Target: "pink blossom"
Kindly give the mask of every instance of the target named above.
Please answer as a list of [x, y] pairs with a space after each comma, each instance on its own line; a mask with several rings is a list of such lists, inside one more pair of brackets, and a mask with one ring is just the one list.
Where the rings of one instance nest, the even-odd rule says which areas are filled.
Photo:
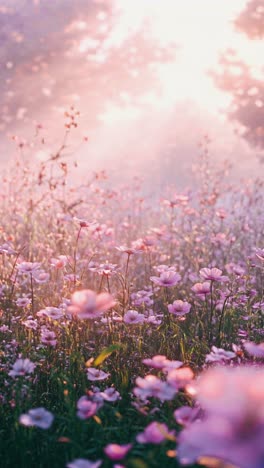
[[110, 374], [98, 369], [90, 367], [90, 368], [87, 369], [87, 376], [88, 380], [93, 381], [95, 381], [104, 380], [108, 378]]
[[109, 458], [114, 461], [118, 461], [123, 459], [131, 449], [132, 448], [132, 444], [121, 445], [112, 443], [113, 444], [109, 444], [104, 448], [104, 452], [107, 456]]
[[124, 318], [124, 323], [129, 324], [140, 324], [144, 323], [145, 320], [145, 316], [144, 315], [139, 313], [135, 310], [129, 310], [125, 313]]
[[209, 354], [206, 355], [206, 362], [221, 362], [223, 361], [232, 359], [236, 357], [236, 355], [235, 353], [231, 351], [227, 351], [221, 348], [216, 348], [218, 347], [212, 346], [210, 354]]
[[170, 385], [166, 382], [161, 380], [157, 377], [153, 375], [147, 375], [145, 378], [137, 377], [136, 382], [137, 387], [134, 390], [134, 394], [140, 399], [144, 400], [149, 397], [152, 397], [160, 399], [162, 401], [168, 400], [172, 400], [176, 394], [176, 390]]
[[169, 271], [162, 272], [160, 276], [160, 277], [153, 276], [149, 278], [151, 279], [150, 280], [159, 286], [164, 287], [172, 287], [174, 286], [180, 281], [181, 277], [179, 274], [174, 271], [168, 270]]
[[171, 361], [168, 359], [163, 355], [157, 355], [150, 359], [144, 359], [142, 362], [146, 365], [155, 369], [159, 369], [166, 370], [174, 368], [178, 368], [182, 366], [183, 363], [180, 361]]
[[38, 427], [42, 429], [48, 429], [52, 425], [54, 418], [53, 414], [45, 409], [41, 407], [39, 408], [29, 410], [27, 414], [22, 414], [19, 419], [20, 424], [24, 425], [25, 426], [33, 426]]
[[198, 296], [204, 299], [206, 296], [206, 295], [210, 294], [211, 286], [209, 282], [205, 282], [203, 283], [197, 283], [191, 288], [195, 293]]
[[33, 373], [34, 369], [35, 369], [36, 365], [27, 358], [25, 359], [17, 359], [17, 361], [13, 364], [12, 369], [9, 373], [8, 375], [9, 375], [12, 377], [23, 376]]
[[112, 296], [108, 293], [103, 293], [97, 294], [93, 291], [88, 289], [74, 292], [71, 298], [71, 303], [68, 309], [70, 313], [77, 316], [81, 319], [94, 319], [99, 317], [105, 312], [114, 306], [115, 302]]
[[105, 401], [114, 402], [121, 399], [120, 394], [114, 387], [108, 387], [110, 388], [106, 388], [103, 392], [100, 392], [100, 394]]
[[193, 422], [197, 417], [200, 412], [200, 408], [199, 407], [195, 407], [193, 408], [189, 406], [183, 406], [174, 411], [174, 417], [177, 423], [186, 426]]
[[77, 403], [77, 407], [78, 411], [77, 412], [77, 416], [81, 419], [87, 419], [95, 415], [98, 409], [98, 405], [97, 402], [93, 401], [86, 396], [82, 396], [78, 401]]
[[27, 307], [30, 303], [31, 305], [31, 299], [26, 297], [21, 297], [16, 300], [16, 305], [19, 307]]
[[67, 464], [67, 468], [98, 468], [101, 466], [102, 462], [101, 460], [98, 460], [94, 462], [87, 459], [76, 459]]
[[188, 313], [190, 312], [191, 306], [189, 303], [181, 300], [175, 300], [173, 303], [168, 305], [168, 309], [170, 313], [175, 315], [178, 316], [183, 316]]
[[193, 381], [194, 375], [193, 371], [188, 367], [182, 367], [178, 369], [169, 370], [167, 377], [167, 381], [171, 387], [175, 388], [175, 390], [182, 389], [183, 389]]
[[244, 342], [243, 345], [244, 349], [246, 350], [248, 354], [256, 358], [264, 359], [264, 342], [259, 344], [257, 344], [253, 342], [247, 341], [249, 342]]
[[45, 329], [44, 328], [41, 332], [41, 342], [46, 345], [51, 346], [56, 346], [57, 342], [56, 338], [56, 334], [52, 331]]
[[34, 271], [35, 272], [40, 269], [41, 264], [36, 262], [22, 262], [16, 266], [19, 274], [23, 274], [32, 275]]
[[228, 277], [222, 275], [222, 270], [215, 268], [209, 269], [211, 268], [204, 268], [200, 270], [200, 275], [204, 281], [209, 281], [224, 282], [228, 281]]
[[159, 444], [166, 440], [166, 439], [170, 439], [171, 440], [175, 438], [174, 432], [172, 431], [170, 432], [166, 424], [156, 422], [152, 422], [145, 428], [144, 432], [138, 434], [136, 438], [139, 443], [148, 444], [148, 443], [155, 444]]

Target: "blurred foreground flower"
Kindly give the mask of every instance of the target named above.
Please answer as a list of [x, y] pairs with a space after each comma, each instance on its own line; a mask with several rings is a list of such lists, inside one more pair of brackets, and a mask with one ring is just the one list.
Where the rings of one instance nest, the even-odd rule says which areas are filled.
[[264, 372], [263, 368], [244, 367], [230, 368], [219, 367], [205, 372], [196, 385], [197, 399], [204, 411], [204, 416], [202, 420], [198, 420], [191, 424], [182, 431], [179, 437], [178, 454], [179, 459], [182, 464], [191, 464], [203, 457], [213, 457], [242, 468], [262, 468], [264, 464]]
[[46, 408], [40, 408], [32, 409], [27, 412], [29, 413], [23, 414], [21, 415], [19, 419], [20, 424], [24, 425], [25, 426], [33, 426], [38, 427], [42, 429], [47, 429], [52, 425], [54, 418], [53, 414], [45, 409]]
[[105, 312], [112, 308], [116, 303], [113, 298], [109, 293], [104, 293], [96, 294], [94, 291], [87, 289], [74, 292], [71, 298], [71, 303], [67, 310], [74, 315], [81, 319], [94, 319], [99, 317]]

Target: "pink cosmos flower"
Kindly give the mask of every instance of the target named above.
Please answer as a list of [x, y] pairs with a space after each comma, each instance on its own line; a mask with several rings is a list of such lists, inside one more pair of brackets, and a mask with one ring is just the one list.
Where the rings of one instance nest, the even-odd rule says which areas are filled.
[[29, 319], [22, 322], [22, 323], [26, 328], [36, 330], [38, 326], [37, 320], [31, 319]]
[[153, 375], [147, 375], [145, 378], [137, 377], [136, 382], [137, 387], [133, 389], [134, 395], [143, 400], [147, 398], [152, 397], [160, 399], [162, 401], [168, 400], [172, 400], [176, 394], [176, 390], [170, 385], [166, 382], [161, 380], [157, 377]]
[[193, 422], [197, 418], [199, 413], [200, 413], [200, 408], [198, 407], [183, 406], [174, 411], [174, 417], [177, 423], [186, 426]]
[[248, 354], [256, 358], [264, 359], [264, 342], [259, 344], [257, 344], [253, 342], [247, 341], [249, 342], [244, 342], [243, 345], [244, 349], [246, 350]]
[[12, 369], [9, 373], [8, 375], [10, 375], [11, 377], [24, 376], [33, 373], [34, 369], [35, 369], [36, 365], [27, 358], [25, 359], [17, 359], [17, 361], [13, 364]]
[[129, 310], [125, 313], [124, 318], [124, 323], [129, 324], [140, 324], [144, 323], [145, 320], [145, 316], [144, 315], [139, 313], [135, 310]]
[[175, 434], [173, 430], [170, 432], [166, 424], [156, 422], [152, 422], [145, 428], [144, 432], [138, 434], [136, 438], [137, 442], [144, 444], [149, 444], [147, 443], [155, 444], [159, 444], [166, 440], [166, 439], [170, 439], [171, 440], [175, 438]]
[[211, 268], [204, 268], [200, 270], [200, 275], [204, 281], [209, 281], [224, 282], [228, 281], [228, 277], [222, 275], [222, 270], [215, 268], [209, 269]]
[[0, 254], [13, 255], [17, 253], [12, 247], [10, 244], [6, 243], [5, 243], [1, 245], [0, 246]]
[[24, 425], [25, 426], [33, 426], [38, 427], [42, 429], [48, 429], [52, 425], [54, 418], [53, 414], [45, 409], [41, 407], [39, 408], [29, 410], [27, 414], [22, 414], [19, 419], [20, 424]]
[[259, 248], [256, 248], [255, 253], [256, 255], [260, 260], [264, 261], [264, 247], [263, 249]]
[[151, 278], [150, 276], [150, 280], [159, 286], [164, 287], [172, 287], [176, 285], [180, 281], [181, 277], [179, 274], [174, 271], [171, 271], [169, 270], [162, 273], [161, 273], [160, 277], [153, 276]]
[[19, 274], [25, 274], [29, 275], [34, 273], [35, 272], [39, 269], [40, 269], [41, 264], [36, 262], [22, 262], [16, 266]]
[[108, 387], [110, 388], [106, 388], [103, 392], [100, 392], [100, 394], [104, 400], [110, 402], [114, 402], [121, 399], [120, 394], [114, 387]]
[[94, 319], [99, 317], [105, 312], [111, 308], [116, 304], [112, 296], [108, 293], [103, 293], [97, 294], [93, 291], [88, 289], [74, 292], [71, 298], [71, 303], [68, 309], [70, 313], [77, 316], [81, 319]]
[[104, 380], [108, 378], [110, 374], [98, 369], [90, 367], [90, 368], [87, 369], [87, 376], [88, 380], [93, 381], [95, 381]]
[[48, 273], [43, 270], [35, 270], [37, 271], [33, 271], [32, 275], [34, 280], [35, 281], [39, 284], [44, 284], [48, 282], [50, 277], [49, 273]]
[[94, 462], [86, 459], [76, 459], [67, 464], [67, 468], [98, 468], [101, 466], [102, 462], [101, 460], [98, 460]]
[[177, 368], [181, 367], [183, 363], [180, 361], [171, 361], [168, 359], [163, 355], [157, 355], [150, 359], [144, 359], [142, 362], [149, 367], [156, 369], [169, 370], [167, 369]]
[[167, 383], [177, 391], [180, 389], [183, 389], [193, 381], [194, 375], [193, 371], [188, 367], [180, 367], [182, 368], [170, 370], [168, 373], [167, 378]]
[[51, 346], [56, 346], [57, 342], [56, 338], [56, 334], [52, 331], [46, 329], [42, 329], [41, 334], [41, 342], [46, 345]]
[[205, 372], [197, 383], [197, 398], [203, 409], [204, 413], [203, 419], [189, 424], [180, 434], [177, 450], [179, 459], [182, 464], [191, 464], [203, 457], [213, 457], [241, 468], [259, 468], [263, 466], [264, 456], [264, 373], [262, 368], [241, 366], [234, 368], [218, 367]]
[[113, 444], [109, 444], [104, 448], [104, 452], [108, 458], [114, 461], [118, 461], [123, 459], [131, 449], [132, 448], [132, 444], [121, 445], [111, 443]]
[[56, 268], [57, 269], [62, 269], [67, 265], [68, 261], [68, 260], [67, 256], [63, 255], [60, 255], [56, 258], [52, 258], [50, 262], [52, 267]]
[[77, 407], [78, 411], [77, 412], [77, 416], [81, 419], [87, 419], [95, 415], [97, 411], [99, 408], [97, 402], [93, 401], [86, 396], [82, 396], [78, 401], [77, 403]]
[[64, 317], [64, 313], [63, 312], [60, 308], [54, 307], [46, 307], [46, 308], [39, 311], [36, 315], [39, 317], [47, 317], [53, 320], [59, 320]]
[[173, 303], [168, 305], [168, 309], [171, 314], [178, 316], [183, 316], [188, 313], [190, 312], [191, 306], [189, 303], [181, 300], [175, 300]]
[[22, 308], [29, 306], [27, 305], [31, 304], [31, 299], [26, 297], [21, 297], [16, 300], [16, 305], [19, 307], [24, 307]]
[[209, 282], [205, 282], [203, 283], [197, 283], [191, 288], [195, 293], [195, 294], [203, 299], [205, 299], [206, 295], [210, 294], [211, 285]]
[[214, 346], [212, 346], [210, 354], [207, 354], [206, 357], [206, 362], [221, 362], [232, 359], [236, 357], [236, 355], [235, 353], [231, 351], [227, 351], [221, 348], [218, 348]]
[[115, 248], [122, 253], [127, 253], [129, 255], [137, 254], [140, 253], [141, 250], [137, 248], [130, 247], [124, 246], [120, 246]]

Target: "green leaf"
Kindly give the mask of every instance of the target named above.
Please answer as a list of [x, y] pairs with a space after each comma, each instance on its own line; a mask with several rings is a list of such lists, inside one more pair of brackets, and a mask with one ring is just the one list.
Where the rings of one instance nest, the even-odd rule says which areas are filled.
[[106, 348], [98, 355], [93, 364], [95, 365], [93, 366], [98, 366], [104, 362], [113, 352], [119, 351], [122, 347], [122, 345], [120, 344], [113, 344]]

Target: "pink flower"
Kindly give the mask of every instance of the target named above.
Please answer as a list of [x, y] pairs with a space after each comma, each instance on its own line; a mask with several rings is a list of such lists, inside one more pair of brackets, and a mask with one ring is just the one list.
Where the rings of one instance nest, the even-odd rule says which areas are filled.
[[264, 456], [264, 373], [262, 368], [246, 367], [241, 366], [236, 368], [218, 367], [205, 372], [197, 382], [197, 389], [198, 401], [202, 406], [204, 413], [203, 419], [195, 421], [187, 426], [180, 434], [177, 451], [180, 462], [184, 464], [192, 464], [202, 457], [213, 457], [241, 468], [259, 468], [263, 466]]
[[166, 382], [161, 380], [157, 377], [153, 375], [147, 375], [145, 378], [137, 377], [136, 382], [137, 387], [134, 390], [134, 394], [140, 399], [144, 400], [149, 397], [152, 397], [160, 399], [162, 401], [168, 400], [172, 400], [176, 394], [176, 390], [170, 385]]
[[50, 262], [53, 267], [57, 269], [62, 269], [67, 265], [68, 261], [68, 260], [67, 256], [63, 255], [60, 255], [56, 258], [52, 258]]
[[181, 367], [183, 363], [180, 361], [171, 361], [166, 358], [166, 356], [162, 355], [157, 355], [150, 359], [144, 359], [142, 362], [146, 365], [152, 368], [156, 369], [169, 370], [167, 369], [177, 368]]
[[140, 443], [146, 444], [149, 443], [155, 444], [159, 444], [168, 439], [172, 440], [172, 437], [174, 440], [174, 432], [172, 431], [170, 432], [166, 424], [156, 422], [152, 422], [145, 428], [144, 432], [138, 434], [136, 438], [136, 440]]
[[71, 298], [71, 303], [68, 309], [70, 313], [77, 316], [81, 319], [94, 319], [99, 317], [105, 312], [111, 308], [116, 304], [112, 296], [108, 293], [103, 293], [97, 294], [93, 291], [88, 289], [74, 292]]
[[139, 313], [135, 310], [129, 310], [125, 313], [124, 318], [124, 323], [129, 324], [140, 324], [144, 323], [145, 320], [145, 316], [144, 315]]
[[172, 287], [174, 286], [180, 281], [181, 277], [179, 274], [174, 271], [172, 271], [168, 270], [161, 273], [160, 277], [158, 277], [154, 276], [150, 277], [150, 280], [159, 286], [166, 287]]
[[19, 274], [23, 274], [32, 275], [34, 271], [35, 272], [40, 268], [41, 264], [36, 262], [22, 262], [16, 266]]
[[264, 261], [264, 249], [258, 248], [256, 248], [255, 252], [256, 256], [261, 260]]
[[98, 460], [94, 462], [86, 459], [76, 459], [67, 464], [67, 468], [98, 468], [101, 466], [102, 462], [101, 460]]
[[264, 342], [259, 344], [257, 344], [253, 342], [247, 341], [249, 342], [244, 342], [243, 345], [244, 349], [246, 350], [248, 354], [256, 358], [264, 359]]
[[193, 408], [189, 406], [183, 406], [178, 409], [174, 411], [174, 417], [177, 423], [186, 426], [193, 422], [197, 417], [200, 411], [200, 407], [195, 407]]
[[35, 270], [37, 271], [33, 271], [32, 275], [34, 280], [35, 281], [40, 284], [43, 284], [48, 282], [50, 277], [49, 273], [47, 273], [43, 270]]
[[168, 305], [168, 309], [170, 313], [179, 316], [183, 316], [186, 314], [190, 312], [191, 306], [189, 303], [181, 300], [175, 300], [173, 303]]
[[93, 381], [95, 381], [104, 380], [108, 378], [110, 374], [98, 369], [90, 367], [90, 368], [87, 369], [87, 376], [88, 380]]
[[86, 396], [82, 396], [78, 401], [77, 403], [77, 407], [78, 411], [77, 412], [77, 416], [81, 419], [87, 419], [95, 415], [97, 411], [99, 408], [97, 402], [93, 401]]
[[46, 308], [41, 310], [35, 314], [39, 317], [43, 317], [44, 316], [49, 318], [53, 320], [58, 320], [65, 316], [64, 315], [63, 311], [59, 308], [55, 307], [46, 307]]
[[56, 334], [52, 331], [45, 329], [44, 328], [41, 332], [41, 342], [46, 345], [51, 346], [56, 346], [57, 342], [56, 338]]
[[27, 358], [25, 359], [17, 359], [17, 361], [13, 364], [12, 369], [9, 373], [8, 375], [9, 375], [12, 377], [23, 376], [33, 373], [34, 369], [35, 369], [36, 365]]
[[53, 414], [45, 409], [41, 407], [39, 408], [29, 410], [27, 414], [22, 414], [19, 419], [20, 424], [24, 425], [25, 426], [33, 426], [38, 427], [42, 429], [47, 429], [52, 425], [54, 418]]
[[109, 458], [114, 461], [118, 461], [123, 459], [131, 449], [132, 448], [132, 444], [121, 445], [112, 443], [113, 444], [109, 444], [104, 448], [104, 452], [107, 456]]
[[31, 305], [31, 299], [26, 297], [21, 297], [16, 300], [16, 305], [19, 307], [27, 307], [30, 303]]
[[232, 359], [236, 357], [236, 355], [235, 353], [231, 351], [227, 351], [221, 348], [216, 348], [218, 347], [212, 346], [210, 354], [209, 354], [206, 355], [206, 362], [223, 362], [223, 361]]
[[183, 389], [184, 388], [191, 383], [194, 377], [194, 374], [192, 370], [188, 367], [183, 367], [179, 369], [173, 369], [168, 372], [167, 381], [170, 386], [175, 388], [175, 390]]
[[141, 249], [137, 248], [130, 247], [124, 246], [123, 246], [116, 247], [117, 250], [123, 253], [127, 253], [129, 255], [137, 254], [140, 253]]
[[100, 392], [100, 394], [104, 400], [110, 402], [114, 402], [121, 399], [120, 394], [114, 387], [108, 387], [110, 388], [106, 388], [103, 392]]
[[195, 293], [198, 296], [204, 299], [206, 296], [206, 295], [210, 294], [211, 285], [209, 282], [205, 282], [203, 283], [197, 283], [191, 288]]
[[211, 268], [204, 268], [200, 270], [200, 275], [204, 281], [209, 281], [224, 282], [228, 281], [228, 277], [222, 275], [222, 270], [215, 268], [209, 269]]

